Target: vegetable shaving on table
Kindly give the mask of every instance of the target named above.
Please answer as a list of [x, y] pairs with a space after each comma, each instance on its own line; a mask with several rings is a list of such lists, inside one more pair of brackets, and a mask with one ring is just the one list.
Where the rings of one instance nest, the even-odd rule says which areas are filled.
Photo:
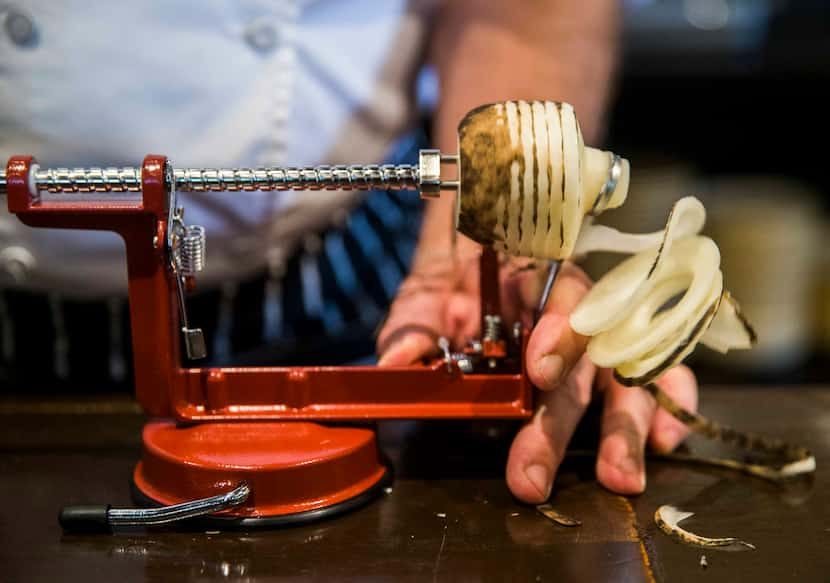
[[536, 506], [537, 511], [552, 521], [561, 526], [568, 527], [572, 527], [581, 526], [581, 521], [566, 515], [555, 509], [552, 505], [546, 503]]
[[[756, 548], [753, 544], [734, 537], [720, 537], [712, 538], [699, 535], [680, 527], [679, 523], [693, 516], [693, 512], [685, 512], [673, 506], [663, 504], [655, 513], [655, 522], [661, 531], [685, 544], [705, 548], [713, 548], [718, 550], [731, 551], [755, 550]], [[703, 557], [701, 561], [701, 566], [708, 566]]]

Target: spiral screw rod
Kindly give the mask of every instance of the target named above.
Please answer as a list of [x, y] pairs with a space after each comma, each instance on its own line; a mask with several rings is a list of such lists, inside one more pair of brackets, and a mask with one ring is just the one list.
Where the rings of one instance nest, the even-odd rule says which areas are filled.
[[[419, 165], [401, 164], [397, 165], [367, 165], [335, 166], [216, 169], [194, 168], [172, 170], [176, 192], [282, 190], [399, 190], [420, 189]], [[53, 169], [35, 169], [34, 174], [34, 183], [37, 190], [55, 193], [95, 192], [137, 192], [141, 190], [141, 170], [137, 168], [57, 168]], [[6, 194], [7, 186], [5, 170], [0, 170], [0, 194]]]

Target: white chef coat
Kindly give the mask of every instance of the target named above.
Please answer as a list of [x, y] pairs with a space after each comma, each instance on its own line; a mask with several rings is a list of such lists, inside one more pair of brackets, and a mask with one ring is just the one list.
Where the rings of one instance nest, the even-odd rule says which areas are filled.
[[[433, 3], [401, 0], [202, 0], [145, 0], [138, 2], [59, 0], [17, 0], [0, 4], [0, 161], [14, 154], [33, 154], [42, 166], [138, 166], [147, 153], [166, 154], [175, 167], [220, 167], [362, 163], [379, 162], [395, 139], [412, 123], [414, 79], [419, 67]], [[325, 192], [195, 193], [182, 195], [187, 223], [205, 225], [208, 235], [208, 263], [202, 279], [208, 286], [247, 275], [285, 258], [308, 233], [325, 228], [358, 202], [362, 193]], [[0, 285], [94, 297], [123, 292], [126, 282], [122, 241], [111, 233], [31, 229], [9, 216], [3, 203], [0, 224]], [[2, 262], [16, 260], [13, 282]]]

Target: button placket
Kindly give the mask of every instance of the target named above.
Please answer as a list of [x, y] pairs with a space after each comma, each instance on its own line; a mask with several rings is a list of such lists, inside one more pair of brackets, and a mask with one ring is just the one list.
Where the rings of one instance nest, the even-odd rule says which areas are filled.
[[[297, 2], [285, 2], [281, 5], [280, 24], [280, 44], [268, 64], [266, 72], [271, 80], [270, 87], [271, 91], [268, 112], [270, 131], [265, 145], [257, 161], [259, 165], [264, 166], [285, 164], [288, 145], [288, 123], [290, 116], [296, 64], [296, 49], [294, 45], [299, 8]], [[270, 266], [263, 306], [264, 326], [264, 338], [273, 340], [285, 334], [282, 310], [282, 281], [285, 271], [283, 242], [276, 238], [268, 237], [266, 254], [270, 257]], [[271, 193], [275, 196], [266, 197], [263, 211], [272, 217], [278, 211], [279, 202], [289, 193]]]
[[[288, 122], [290, 117], [296, 62], [296, 50], [293, 37], [296, 33], [296, 24], [299, 14], [299, 8], [297, 2], [286, 2], [281, 5], [280, 15], [274, 17], [280, 19], [280, 44], [267, 64], [265, 74], [270, 78], [270, 100], [267, 114], [271, 129], [264, 147], [257, 162], [263, 166], [279, 164], [285, 164], [288, 144]], [[269, 205], [269, 210], [276, 210], [273, 205]], [[276, 203], [277, 197], [271, 199]]]

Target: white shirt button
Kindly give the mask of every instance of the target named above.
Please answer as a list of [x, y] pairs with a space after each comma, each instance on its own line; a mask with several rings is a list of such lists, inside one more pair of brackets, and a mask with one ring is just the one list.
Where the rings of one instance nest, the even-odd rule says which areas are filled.
[[279, 34], [275, 26], [269, 22], [259, 21], [255, 21], [247, 26], [244, 32], [244, 38], [250, 47], [259, 52], [265, 53], [273, 51], [279, 45]]
[[14, 8], [7, 8], [4, 14], [0, 13], [3, 18], [5, 31], [13, 43], [21, 47], [25, 47], [32, 46], [36, 40], [36, 32], [33, 20], [26, 14]]

